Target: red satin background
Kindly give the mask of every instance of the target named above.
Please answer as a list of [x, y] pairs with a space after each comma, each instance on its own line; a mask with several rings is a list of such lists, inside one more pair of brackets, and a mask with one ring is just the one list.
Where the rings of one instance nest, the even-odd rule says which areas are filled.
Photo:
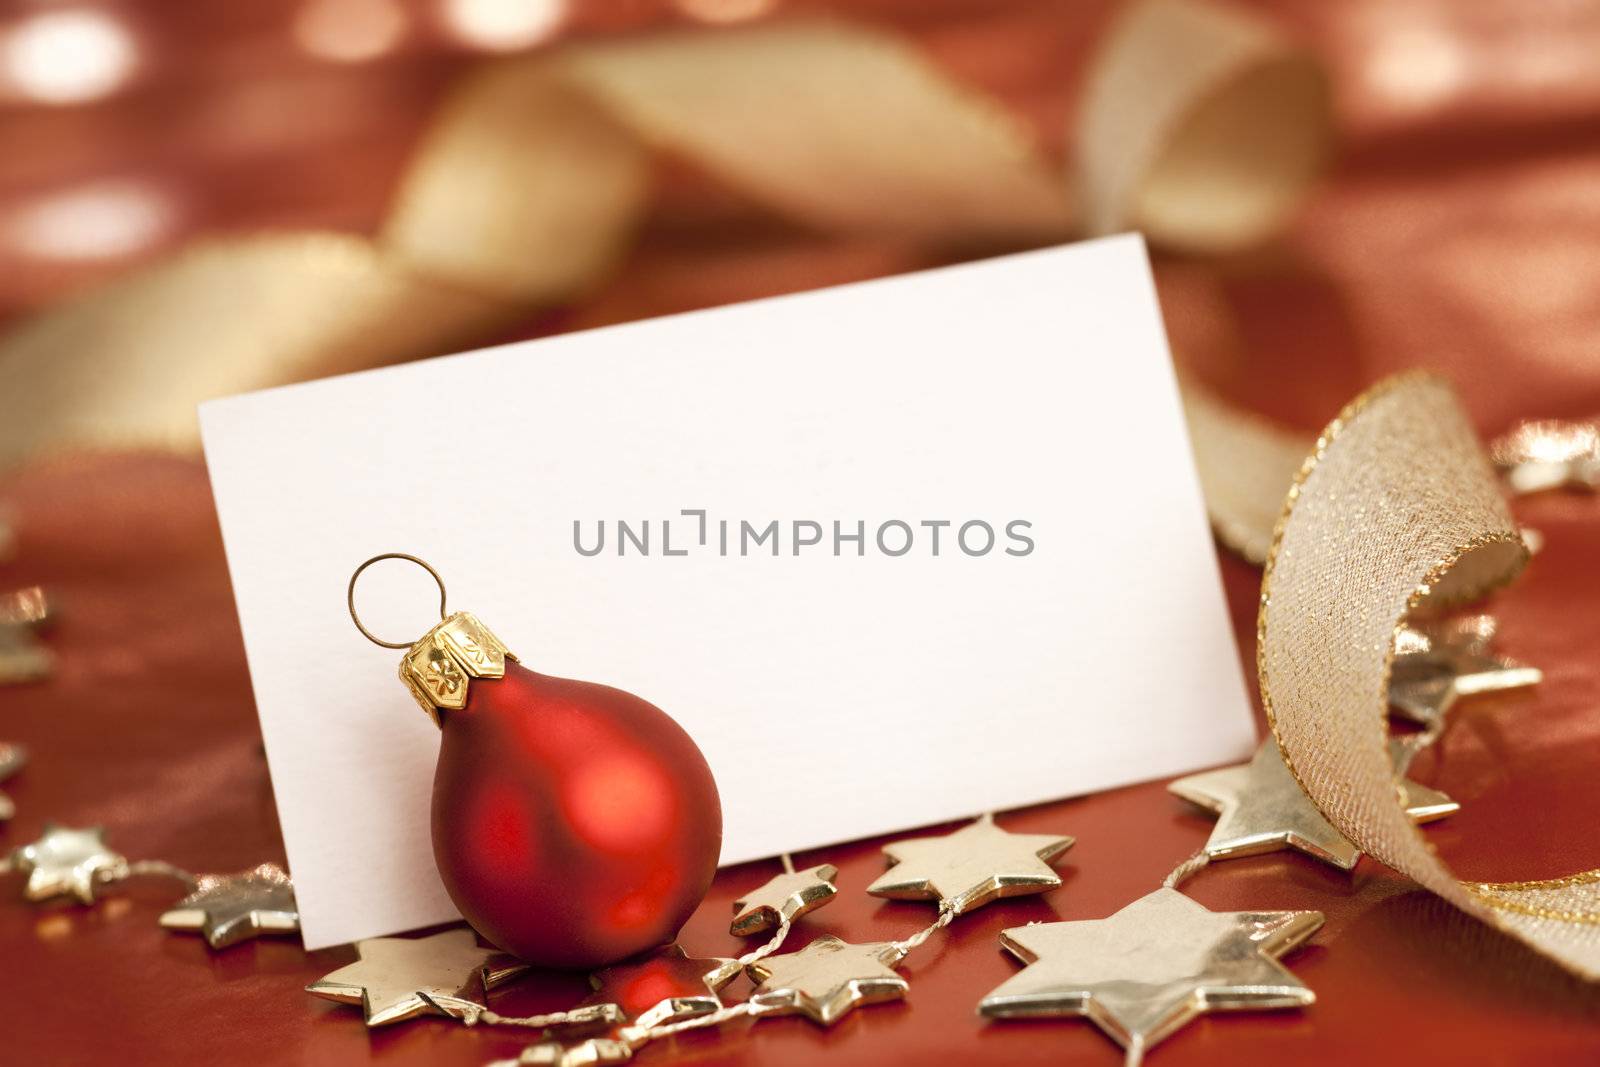
[[[1238, 401], [1314, 428], [1362, 385], [1398, 367], [1436, 366], [1455, 378], [1482, 430], [1495, 433], [1517, 417], [1600, 413], [1600, 10], [1583, 4], [1265, 0], [1253, 5], [1304, 31], [1332, 70], [1344, 147], [1336, 170], [1281, 242], [1224, 260], [1157, 257], [1168, 326], [1180, 355]], [[20, 812], [0, 833], [0, 848], [31, 840], [45, 819], [107, 824], [113, 844], [134, 858], [161, 857], [199, 870], [234, 870], [283, 855], [208, 488], [198, 459], [101, 455], [40, 462], [0, 480], [0, 502], [16, 519], [18, 554], [0, 565], [0, 589], [42, 581], [59, 601], [54, 680], [0, 692], [0, 738], [27, 743], [34, 762], [5, 786]], [[1308, 1011], [1206, 1018], [1152, 1052], [1156, 1065], [1251, 1062], [1592, 1063], [1600, 1061], [1600, 994], [1369, 862], [1349, 877], [1290, 854], [1219, 863], [1188, 886], [1210, 908], [1319, 908], [1329, 922], [1291, 964], [1320, 997]], [[368, 1034], [353, 1011], [307, 997], [300, 987], [354, 958], [349, 948], [305, 954], [291, 942], [264, 940], [219, 953], [154, 925], [171, 894], [162, 883], [133, 885], [93, 908], [26, 906], [13, 876], [0, 889], [0, 1063], [468, 1064], [515, 1053], [520, 1035], [424, 1020]], [[1496, 601], [1503, 650], [1546, 671], [1536, 691], [1471, 699], [1414, 775], [1453, 794], [1464, 810], [1425, 832], [1464, 878], [1542, 878], [1600, 866], [1593, 814], [1599, 734], [1600, 500], [1555, 494], [1516, 502], [1518, 518], [1547, 537], [1526, 578]], [[909, 1001], [865, 1009], [829, 1031], [797, 1019], [742, 1023], [645, 1051], [640, 1062], [709, 1064], [930, 1061], [1115, 1064], [1117, 1050], [1084, 1021], [980, 1023], [974, 1003], [1016, 968], [998, 949], [998, 930], [1032, 920], [1104, 916], [1147, 890], [1204, 840], [1211, 823], [1152, 783], [1003, 816], [1004, 826], [1076, 835], [1055, 894], [997, 904], [960, 920], [908, 960]], [[214, 56], [125, 100], [67, 115], [6, 112], [6, 143], [31, 146], [0, 161], [0, 210], [59, 181], [133, 166], [193, 192], [187, 225], [375, 224], [423, 111], [462, 60], [424, 53], [378, 73], [328, 75], [306, 93], [356, 94], [306, 135], [274, 147], [271, 186], [216, 138], [178, 152], [160, 106], [231, 69]], [[531, 318], [524, 335], [575, 328], [899, 271], [973, 253], [801, 232], [669, 161], [650, 224], [618, 279], [584, 304]], [[1001, 97], [1060, 152], [1082, 61], [1110, 5], [872, 1], [850, 11], [906, 30], [955, 76]], [[925, 905], [879, 902], [862, 891], [883, 865], [874, 840], [796, 857], [839, 865], [840, 896], [796, 931], [862, 940], [906, 936], [932, 917]], [[725, 931], [732, 899], [774, 872], [771, 863], [724, 870], [681, 938], [696, 954], [732, 954], [743, 946]], [[6, 259], [4, 306], [17, 311], [55, 299], [125, 263], [48, 270]], [[542, 974], [496, 994], [503, 1013], [563, 1008], [585, 991], [579, 977]], [[1251, 670], [1257, 571], [1221, 555], [1243, 665]], [[629, 26], [662, 20], [660, 5], [631, 4], [606, 17]], [[985, 736], [974, 748], [998, 766], [1024, 737]], [[195, 32], [222, 16], [159, 12], [147, 15]]]

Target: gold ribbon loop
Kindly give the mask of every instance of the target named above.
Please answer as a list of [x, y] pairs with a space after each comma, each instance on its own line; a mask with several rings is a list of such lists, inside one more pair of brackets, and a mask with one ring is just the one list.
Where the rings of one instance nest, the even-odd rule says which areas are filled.
[[1406, 375], [1384, 381], [1356, 400], [1324, 431], [1292, 484], [1266, 563], [1258, 625], [1258, 671], [1263, 703], [1286, 762], [1321, 813], [1358, 847], [1476, 917], [1522, 940], [1577, 974], [1600, 979], [1600, 871], [1544, 882], [1493, 884], [1459, 882], [1406, 815], [1387, 745], [1388, 684], [1396, 634], [1413, 611], [1475, 598], [1516, 576], [1528, 556], [1493, 473], [1451, 388], [1433, 376]]
[[537, 59], [502, 62], [468, 79], [446, 104], [419, 149], [382, 236], [382, 247], [415, 271], [534, 307], [573, 299], [604, 277], [626, 250], [645, 205], [650, 174], [648, 153], [634, 132], [619, 124], [594, 96], [569, 81], [558, 62]]
[[996, 101], [960, 88], [900, 37], [833, 21], [795, 20], [716, 33], [691, 32], [571, 48], [560, 58], [563, 70], [648, 143], [680, 153], [729, 185], [799, 221], [823, 229], [941, 239], [1006, 238], [1030, 241], [1069, 236], [1076, 227], [1071, 195], [1063, 175], [1046, 161], [1028, 129]]
[[1267, 24], [1238, 12], [1185, 0], [1147, 0], [1130, 6], [1100, 53], [1086, 86], [1077, 156], [1088, 232], [1107, 233], [1138, 227], [1159, 243], [1190, 250], [1213, 251], [1256, 243], [1280, 227], [1324, 167], [1333, 143], [1329, 89], [1320, 66]]
[[292, 232], [205, 241], [19, 326], [0, 344], [0, 468], [49, 445], [191, 447], [197, 435], [195, 407], [208, 398], [437, 353], [477, 339], [487, 324], [507, 321], [507, 305], [470, 291], [421, 280], [361, 237], [326, 232]]

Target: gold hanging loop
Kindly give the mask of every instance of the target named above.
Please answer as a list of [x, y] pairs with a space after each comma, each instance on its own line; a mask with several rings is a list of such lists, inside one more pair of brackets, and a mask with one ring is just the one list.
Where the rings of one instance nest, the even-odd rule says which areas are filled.
[[425, 569], [434, 579], [440, 591], [440, 620], [447, 618], [447, 591], [442, 578], [436, 570], [425, 561], [416, 556], [404, 553], [392, 552], [371, 557], [358, 566], [351, 576], [347, 590], [347, 604], [352, 621], [361, 634], [378, 646], [393, 649], [408, 649], [416, 642], [389, 642], [378, 637], [366, 628], [359, 618], [354, 601], [356, 584], [361, 574], [374, 563], [390, 559], [397, 559], [411, 562]]

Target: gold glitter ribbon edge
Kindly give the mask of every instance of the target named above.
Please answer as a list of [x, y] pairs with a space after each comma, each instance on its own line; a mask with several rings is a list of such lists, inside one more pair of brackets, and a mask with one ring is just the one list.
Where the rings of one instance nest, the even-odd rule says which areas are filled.
[[1475, 436], [1450, 386], [1432, 375], [1412, 373], [1384, 380], [1350, 403], [1320, 435], [1289, 488], [1266, 560], [1258, 622], [1258, 676], [1269, 723], [1292, 774], [1326, 818], [1360, 848], [1462, 909], [1587, 979], [1600, 979], [1600, 870], [1536, 882], [1460, 882], [1404, 813], [1399, 781], [1386, 754], [1388, 691], [1395, 636], [1413, 612], [1476, 598], [1515, 578], [1528, 554]]

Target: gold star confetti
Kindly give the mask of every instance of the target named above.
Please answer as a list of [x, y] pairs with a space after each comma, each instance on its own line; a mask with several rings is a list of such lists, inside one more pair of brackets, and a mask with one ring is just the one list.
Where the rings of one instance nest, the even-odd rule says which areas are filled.
[[739, 936], [750, 936], [794, 920], [828, 902], [837, 892], [834, 882], [838, 872], [834, 865], [823, 864], [798, 871], [787, 871], [776, 876], [760, 887], [744, 895], [734, 903], [735, 916], [730, 926], [730, 933]]
[[31, 586], [0, 594], [0, 627], [38, 628], [48, 621], [52, 613], [51, 603], [41, 586]]
[[870, 894], [897, 899], [937, 899], [957, 916], [1002, 897], [1040, 893], [1058, 887], [1062, 881], [1047, 861], [1070, 848], [1074, 838], [1063, 836], [1009, 833], [994, 824], [991, 816], [987, 815], [949, 835], [892, 842], [882, 850], [896, 864], [867, 888]]
[[40, 680], [49, 676], [53, 669], [54, 661], [48, 650], [31, 636], [18, 633], [0, 633], [0, 685], [17, 685]]
[[307, 992], [336, 1002], [362, 1005], [367, 1026], [374, 1027], [409, 1019], [425, 1013], [453, 1014], [452, 1007], [482, 1006], [488, 990], [527, 970], [527, 966], [494, 949], [479, 947], [475, 933], [468, 929], [455, 929], [421, 938], [375, 938], [356, 942], [358, 959], [306, 987]]
[[299, 921], [291, 881], [286, 873], [276, 865], [268, 863], [237, 874], [200, 876], [196, 890], [160, 916], [160, 925], [170, 929], [202, 932], [211, 949], [221, 949], [265, 933], [291, 933], [299, 931]]
[[1510, 432], [1496, 439], [1490, 447], [1491, 457], [1512, 492], [1524, 494], [1550, 489], [1567, 488], [1592, 491], [1600, 487], [1600, 424], [1580, 421], [1536, 420], [1522, 423]]
[[891, 966], [902, 958], [906, 950], [894, 943], [851, 944], [825, 934], [797, 952], [772, 956], [748, 966], [749, 975], [759, 984], [750, 998], [752, 1004], [775, 1014], [801, 1014], [821, 1025], [831, 1025], [857, 1006], [904, 998], [908, 984]]
[[599, 970], [590, 976], [593, 993], [579, 1004], [578, 1008], [615, 1004], [635, 1026], [649, 1028], [711, 1013], [723, 1007], [718, 992], [738, 976], [739, 968], [727, 966], [731, 961], [720, 958], [697, 958], [688, 956], [681, 946], [674, 944]]
[[[0, 742], [0, 783], [19, 772], [26, 763], [27, 757], [26, 750], [18, 745]], [[15, 805], [5, 794], [0, 794], [0, 821], [8, 820], [15, 814]]]
[[85, 904], [93, 904], [96, 884], [122, 879], [128, 872], [128, 862], [123, 856], [105, 847], [103, 827], [80, 829], [46, 823], [42, 838], [15, 850], [8, 859], [8, 865], [28, 874], [25, 890], [26, 899], [37, 902], [68, 894]]
[[1489, 653], [1496, 629], [1495, 619], [1485, 614], [1404, 628], [1396, 638], [1389, 697], [1391, 705], [1406, 718], [1428, 727], [1441, 727], [1445, 715], [1460, 696], [1525, 687], [1542, 681], [1542, 672]]
[[[1270, 736], [1260, 747], [1250, 763], [1181, 778], [1168, 785], [1172, 793], [1220, 815], [1204, 849], [1212, 859], [1232, 858], [1291, 848], [1345, 870], [1353, 869], [1361, 853], [1319, 813], [1284, 764], [1276, 743]], [[1448, 815], [1460, 807], [1443, 794], [1407, 780], [1404, 784], [1407, 791], [1407, 812], [1415, 821], [1425, 822]], [[1391, 745], [1392, 759], [1400, 751]]]
[[34, 636], [34, 631], [49, 619], [50, 606], [43, 589], [33, 586], [0, 594], [0, 685], [27, 683], [47, 677], [52, 672], [54, 660], [49, 651]]
[[1028, 966], [981, 999], [979, 1013], [993, 1018], [1084, 1015], [1129, 1052], [1129, 1063], [1137, 1063], [1145, 1050], [1206, 1011], [1299, 1007], [1313, 1002], [1315, 994], [1276, 961], [1323, 925], [1321, 912], [1214, 913], [1176, 890], [1163, 887], [1104, 919], [1047, 923], [1009, 929], [1000, 935], [1003, 947]]

